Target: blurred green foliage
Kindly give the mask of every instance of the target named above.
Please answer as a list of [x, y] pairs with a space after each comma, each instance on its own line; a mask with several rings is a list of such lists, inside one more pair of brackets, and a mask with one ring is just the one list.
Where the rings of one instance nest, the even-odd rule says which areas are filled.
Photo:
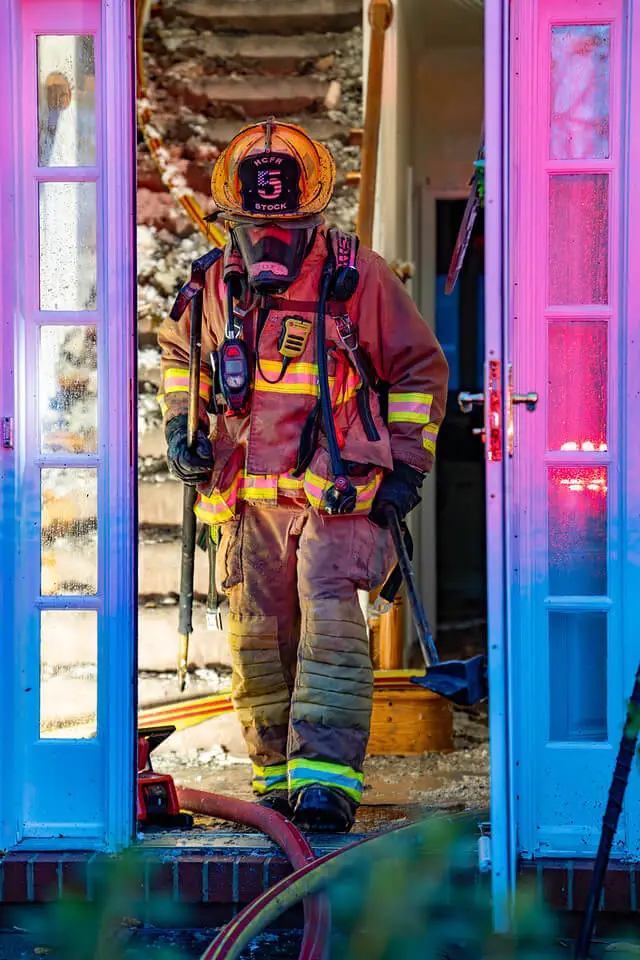
[[[473, 820], [461, 817], [434, 816], [408, 830], [387, 834], [361, 847], [357, 856], [328, 888], [332, 919], [329, 960], [544, 960], [570, 960], [573, 952], [561, 940], [555, 914], [544, 904], [535, 886], [520, 884], [514, 907], [513, 931], [506, 936], [494, 933], [490, 876], [478, 874], [478, 824]], [[21, 926], [28, 929], [40, 955], [50, 951], [53, 960], [188, 960], [178, 946], [161, 944], [155, 938], [135, 936], [143, 905], [145, 920], [164, 932], [188, 925], [189, 909], [157, 894], [144, 904], [144, 886], [154, 881], [143, 853], [133, 850], [122, 855], [93, 862], [91, 902], [68, 897], [36, 914], [26, 914]], [[616, 960], [638, 960], [634, 944], [616, 944]], [[290, 955], [286, 947], [276, 955], [297, 958], [295, 949]], [[259, 955], [269, 960], [270, 951], [262, 945]]]
[[[332, 926], [331, 960], [512, 960], [538, 960], [569, 959], [573, 953], [561, 939], [556, 916], [544, 903], [535, 886], [520, 883], [514, 906], [513, 931], [506, 936], [494, 933], [490, 877], [478, 873], [478, 827], [475, 821], [463, 818], [432, 817], [410, 832], [388, 835], [376, 843], [363, 846], [362, 855], [327, 891], [331, 902]], [[631, 957], [633, 947], [619, 944], [616, 958]]]
[[[141, 921], [135, 919], [144, 900], [144, 885], [153, 881], [153, 870], [142, 854], [134, 849], [117, 856], [95, 860], [90, 863], [91, 889], [91, 900], [68, 895], [34, 915], [31, 911], [24, 911], [20, 925], [28, 931], [38, 951], [50, 947], [52, 960], [139, 960], [143, 955], [149, 960], [149, 947], [129, 942]], [[182, 923], [185, 917], [185, 908], [165, 896], [154, 894], [150, 903], [144, 904], [145, 918], [151, 923], [166, 929]], [[153, 960], [186, 960], [185, 955], [172, 947], [159, 947], [152, 950]]]

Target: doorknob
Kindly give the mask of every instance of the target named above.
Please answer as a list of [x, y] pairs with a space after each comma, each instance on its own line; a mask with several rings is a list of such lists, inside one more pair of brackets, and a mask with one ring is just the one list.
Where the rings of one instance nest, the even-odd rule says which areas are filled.
[[484, 393], [479, 393], [461, 392], [458, 396], [458, 404], [461, 412], [467, 414], [471, 412], [474, 405], [480, 405], [484, 404], [485, 397]]

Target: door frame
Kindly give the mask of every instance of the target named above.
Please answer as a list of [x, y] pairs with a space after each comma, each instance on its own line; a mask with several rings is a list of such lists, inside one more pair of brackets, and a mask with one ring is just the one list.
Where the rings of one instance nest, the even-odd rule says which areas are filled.
[[[102, 771], [101, 821], [57, 830], [54, 823], [31, 824], [30, 837], [24, 837], [24, 798], [27, 787], [24, 773], [26, 744], [20, 659], [25, 637], [17, 635], [21, 624], [27, 632], [41, 603], [25, 605], [21, 580], [30, 575], [23, 562], [20, 539], [25, 513], [23, 478], [27, 450], [24, 420], [26, 415], [25, 296], [10, 267], [25, 257], [37, 258], [37, 238], [25, 223], [26, 180], [34, 176], [23, 160], [23, 138], [35, 134], [25, 121], [36, 115], [34, 105], [21, 110], [23, 59], [23, 11], [26, 4], [46, 15], [41, 32], [64, 32], [50, 28], [53, 0], [0, 0], [1, 20], [8, 25], [7, 55], [0, 66], [0, 74], [10, 95], [3, 98], [0, 116], [7, 121], [13, 147], [0, 156], [0, 245], [6, 277], [0, 305], [0, 346], [12, 359], [10, 375], [0, 373], [0, 416], [16, 415], [15, 451], [0, 450], [0, 531], [17, 559], [3, 571], [0, 593], [3, 604], [0, 650], [5, 666], [0, 679], [1, 712], [0, 767], [7, 772], [0, 807], [0, 848], [64, 850], [81, 849], [118, 850], [135, 838], [137, 598], [137, 474], [136, 411], [137, 368], [135, 188], [136, 136], [135, 85], [135, 12], [132, 0], [111, 3], [99, 0], [99, 24], [101, 49], [99, 86], [104, 136], [100, 157], [99, 276], [103, 278], [99, 324], [99, 453], [102, 464], [99, 486], [100, 521], [99, 564], [103, 565], [98, 642], [98, 735], [93, 745], [100, 750]], [[60, 608], [82, 606], [69, 597], [47, 605]], [[87, 742], [77, 741], [76, 760], [80, 761]]]
[[[0, 659], [4, 667], [0, 672], [0, 698], [3, 734], [0, 738], [0, 770], [14, 770], [15, 714], [13, 679], [16, 673], [14, 634], [15, 617], [14, 566], [7, 563], [7, 557], [14, 557], [16, 552], [16, 448], [5, 449], [0, 439], [0, 541], [5, 547], [0, 581], [0, 605], [3, 627], [0, 633]], [[0, 289], [0, 359], [0, 417], [10, 417], [15, 422], [14, 357], [14, 305], [16, 301], [16, 273], [11, 266], [16, 260], [15, 225], [16, 221], [15, 190], [8, 187], [14, 183], [14, 165], [13, 150], [1, 150], [0, 155], [0, 268], [3, 274]], [[0, 851], [15, 843], [17, 836], [16, 802], [17, 786], [15, 776], [5, 776], [0, 796]], [[16, 75], [16, 51], [14, 43], [6, 43], [4, 56], [0, 60], [0, 83], [3, 90], [12, 90], [12, 77]], [[3, 96], [0, 100], [0, 129], [15, 132], [15, 110], [12, 96]], [[0, 21], [8, 25], [10, 37], [15, 34], [14, 11], [10, 0], [0, 0]], [[9, 365], [5, 359], [12, 358]]]
[[[508, 186], [509, 48], [509, 0], [485, 0], [485, 146], [486, 168], [485, 197], [485, 397], [486, 461], [487, 589], [488, 666], [490, 697], [491, 838], [491, 872], [494, 924], [497, 931], [508, 931], [511, 919], [511, 901], [516, 875], [516, 838], [513, 797], [513, 729], [510, 695], [510, 602], [506, 579], [509, 545], [508, 513], [505, 509], [509, 491], [507, 464], [506, 409], [506, 359], [508, 355], [508, 222], [509, 200]], [[493, 369], [500, 374], [500, 384], [494, 384], [496, 409], [489, 402], [492, 391]], [[500, 429], [499, 442], [492, 451], [492, 426]], [[500, 423], [491, 422], [497, 416]]]

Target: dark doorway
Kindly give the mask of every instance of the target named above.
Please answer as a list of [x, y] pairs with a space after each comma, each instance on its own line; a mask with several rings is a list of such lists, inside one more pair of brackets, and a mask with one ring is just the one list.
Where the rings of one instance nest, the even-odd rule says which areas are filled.
[[483, 388], [484, 338], [484, 214], [479, 211], [462, 270], [452, 295], [446, 297], [444, 290], [450, 262], [466, 200], [438, 200], [436, 214], [437, 243], [436, 312], [436, 330], [450, 366], [450, 375], [447, 411], [438, 442], [437, 483], [437, 597], [439, 643], [447, 657], [455, 654], [468, 655], [486, 649], [486, 557], [484, 448], [482, 437], [472, 431], [482, 429], [483, 409], [477, 406], [470, 415], [460, 412], [457, 399], [460, 391], [482, 392]]

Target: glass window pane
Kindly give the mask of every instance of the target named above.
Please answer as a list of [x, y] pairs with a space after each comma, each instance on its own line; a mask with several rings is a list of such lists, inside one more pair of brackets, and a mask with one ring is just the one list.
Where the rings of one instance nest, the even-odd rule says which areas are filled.
[[552, 612], [549, 620], [550, 741], [607, 741], [607, 620], [605, 613], [560, 613]]
[[97, 368], [96, 327], [75, 325], [71, 326], [43, 326], [40, 333], [39, 386], [41, 449], [43, 453], [97, 453]]
[[75, 311], [96, 309], [97, 263], [96, 256], [96, 184], [92, 182], [44, 182], [39, 184], [40, 289], [40, 309], [58, 311], [62, 310]]
[[607, 304], [608, 300], [608, 229], [609, 225], [608, 190], [609, 177], [605, 174], [552, 175], [549, 190], [549, 305]]
[[608, 25], [575, 24], [551, 28], [551, 90], [550, 153], [551, 159], [609, 158], [610, 70], [610, 29]]
[[603, 467], [583, 467], [576, 465], [550, 468], [548, 488], [549, 494], [548, 543], [549, 565], [549, 591], [551, 595], [562, 596], [607, 595], [607, 470]]
[[584, 451], [607, 451], [607, 385], [608, 367], [607, 344], [607, 326], [605, 322], [558, 322], [549, 323], [548, 442], [549, 450]]
[[56, 596], [73, 594], [92, 595], [97, 594], [97, 470], [88, 468], [47, 468], [42, 470], [41, 487], [41, 590], [42, 596]]
[[61, 610], [41, 611], [40, 662], [40, 738], [66, 738], [89, 739], [95, 737], [97, 725], [97, 611]]
[[37, 41], [39, 149], [39, 166], [96, 166], [95, 73], [94, 38], [90, 36], [38, 36]]

